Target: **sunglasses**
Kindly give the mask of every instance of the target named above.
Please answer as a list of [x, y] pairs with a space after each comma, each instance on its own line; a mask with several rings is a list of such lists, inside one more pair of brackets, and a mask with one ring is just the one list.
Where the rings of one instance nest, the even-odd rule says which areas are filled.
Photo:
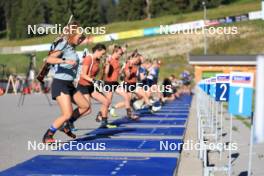
[[79, 43], [81, 43], [87, 38], [83, 35], [81, 35], [78, 40]]

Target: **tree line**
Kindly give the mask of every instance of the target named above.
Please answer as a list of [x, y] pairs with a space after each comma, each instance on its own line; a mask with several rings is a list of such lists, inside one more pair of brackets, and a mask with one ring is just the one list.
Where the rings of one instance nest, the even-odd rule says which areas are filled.
[[[125, 21], [138, 20], [158, 17], [166, 15], [173, 15], [202, 9], [203, 7], [202, 3], [204, 0], [0, 0], [0, 39], [3, 34], [10, 39], [16, 39], [33, 37], [27, 34], [27, 25], [42, 24], [66, 24], [70, 15], [73, 14], [75, 19], [79, 21], [82, 26], [95, 26], [120, 21]], [[207, 7], [210, 8], [216, 7], [222, 4], [229, 4], [237, 0], [205, 0]]]

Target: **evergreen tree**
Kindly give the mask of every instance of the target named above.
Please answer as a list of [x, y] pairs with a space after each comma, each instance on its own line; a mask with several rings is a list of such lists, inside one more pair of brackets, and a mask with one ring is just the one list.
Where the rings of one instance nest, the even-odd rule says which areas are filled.
[[207, 3], [206, 4], [206, 7], [209, 8], [213, 8], [219, 6], [221, 4], [222, 0], [192, 0], [193, 8], [193, 10], [199, 10], [203, 9], [203, 2]]
[[113, 4], [112, 0], [100, 0], [99, 3], [99, 8], [100, 16], [101, 20], [100, 18], [101, 23], [105, 24], [108, 23], [108, 12], [113, 5]]
[[117, 8], [117, 4], [115, 4], [112, 0], [108, 5], [108, 10], [106, 12], [106, 17], [107, 23], [109, 23], [113, 22], [118, 21]]
[[44, 15], [43, 4], [38, 0], [22, 0], [21, 6], [19, 11], [19, 15], [17, 19], [16, 37], [19, 38], [33, 37], [33, 34], [28, 35], [28, 33], [27, 29], [28, 25], [34, 25], [42, 23], [44, 23]]
[[0, 13], [0, 31], [2, 31], [6, 29], [5, 15], [4, 4], [0, 3], [0, 11], [3, 13]]
[[123, 21], [136, 20], [143, 19], [146, 17], [146, 13], [145, 11], [146, 5], [145, 1], [139, 0], [141, 1], [127, 0], [120, 0], [117, 8], [117, 12], [118, 20]]
[[229, 4], [234, 2], [238, 0], [222, 0], [221, 4]]
[[17, 31], [18, 29], [16, 28], [19, 28], [17, 24], [19, 15], [21, 8], [21, 0], [13, 0], [9, 2], [11, 3], [10, 4], [8, 3], [7, 2], [6, 6], [10, 7], [9, 12], [7, 12], [8, 18], [9, 18], [8, 23], [9, 30], [8, 35], [9, 39], [14, 39], [18, 38]]
[[11, 39], [30, 37], [32, 37], [27, 35], [27, 25], [32, 25], [42, 23], [67, 24], [70, 15], [73, 14], [75, 19], [80, 22], [84, 26], [95, 26], [101, 24], [117, 21], [126, 21], [143, 19], [147, 17], [156, 17], [181, 13], [193, 10], [201, 10], [203, 7], [202, 2], [205, 1], [207, 8], [217, 7], [222, 4], [227, 4], [235, 2], [237, 0], [0, 0], [0, 11], [2, 12], [0, 15], [0, 31], [5, 30], [7, 31], [7, 36]]
[[70, 0], [48, 0], [49, 5], [47, 6], [49, 7], [51, 11], [51, 15], [50, 22], [54, 24], [59, 24], [66, 25], [68, 21], [68, 20], [72, 13], [71, 11], [72, 1]]
[[167, 15], [175, 14], [179, 13], [179, 5], [177, 0], [166, 0], [168, 1], [160, 0], [152, 0], [150, 7], [150, 11], [153, 17], [155, 17]]
[[127, 18], [127, 20], [137, 20], [144, 19], [146, 17], [145, 10], [146, 5], [144, 1], [140, 0], [141, 1], [131, 1], [130, 4], [129, 12]]
[[126, 21], [128, 19], [128, 15], [130, 6], [130, 0], [123, 0], [119, 1], [119, 2], [117, 6], [117, 12], [116, 10], [118, 21]]
[[45, 23], [52, 23], [51, 17], [52, 15], [52, 11], [51, 2], [50, 4], [49, 0], [42, 0], [42, 4], [44, 12], [44, 19]]
[[82, 25], [87, 27], [88, 26], [94, 26], [102, 23], [103, 19], [102, 21], [100, 10], [99, 2], [96, 0], [75, 0], [73, 4], [73, 10], [74, 16], [81, 24]]

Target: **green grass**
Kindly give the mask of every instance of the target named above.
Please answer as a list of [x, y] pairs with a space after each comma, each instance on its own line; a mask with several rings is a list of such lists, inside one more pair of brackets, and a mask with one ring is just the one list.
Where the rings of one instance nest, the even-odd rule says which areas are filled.
[[[238, 31], [242, 28], [251, 29], [250, 36], [243, 36], [243, 33], [241, 33], [232, 38], [228, 39], [228, 41], [209, 40], [208, 54], [211, 55], [218, 55], [231, 54], [229, 55], [238, 54], [243, 54], [247, 55], [263, 53], [264, 49], [263, 50], [264, 42], [264, 21], [260, 20], [255, 20], [257, 21], [248, 21], [239, 23], [235, 23], [231, 25], [234, 26], [238, 27]], [[199, 55], [203, 54], [203, 48], [197, 48], [190, 52], [194, 55]]]
[[[251, 28], [254, 32], [249, 36], [242, 38], [238, 34], [238, 36], [226, 41], [210, 41], [209, 48], [208, 47], [209, 54], [257, 54], [264, 50], [262, 46], [264, 46], [264, 22], [260, 21], [249, 21], [233, 24], [239, 27], [247, 28]], [[188, 63], [186, 55], [177, 55], [172, 57], [166, 57], [162, 58], [163, 65], [160, 74], [162, 78], [169, 76], [171, 74], [179, 75], [182, 70], [187, 68], [188, 70], [192, 71], [192, 67], [187, 64]], [[25, 73], [28, 66], [29, 60], [27, 56], [23, 54], [11, 54], [7, 55], [0, 55], [0, 64], [7, 64], [9, 73]], [[42, 59], [46, 56], [47, 52], [38, 52], [37, 55], [37, 67], [39, 68], [42, 62]], [[197, 48], [190, 53], [195, 54], [203, 54], [203, 48]], [[129, 39], [125, 41], [118, 41], [119, 44], [123, 44], [128, 41], [143, 40], [137, 37], [136, 39]], [[91, 49], [92, 45], [87, 48]], [[160, 36], [159, 39], [162, 39], [162, 36]], [[111, 44], [108, 41], [107, 45]], [[79, 50], [80, 50], [84, 47], [80, 47]], [[154, 46], [158, 48], [159, 50], [159, 46]], [[131, 48], [128, 49], [131, 50]]]
[[[188, 13], [184, 14], [174, 15], [160, 17], [147, 20], [142, 20], [122, 22], [118, 22], [110, 24], [105, 26], [106, 28], [106, 32], [109, 33], [124, 31], [135, 29], [139, 29], [151, 27], [155, 27], [161, 25], [171, 24], [175, 23], [184, 22], [201, 19], [203, 19], [203, 11], [196, 12]], [[208, 19], [212, 19], [222, 17], [228, 16], [237, 15], [261, 9], [261, 0], [242, 0], [233, 4], [225, 6], [221, 6], [217, 8], [211, 9], [208, 10]], [[0, 40], [0, 47], [9, 46], [15, 46], [28, 45], [45, 43], [49, 43], [56, 37], [53, 35], [48, 35], [48, 36], [26, 39], [10, 41], [6, 39]]]
[[[136, 21], [112, 23], [113, 24], [106, 25], [106, 29], [108, 33], [115, 32], [124, 31], [134, 29], [138, 29], [157, 26], [164, 24], [170, 24], [195, 20], [203, 19], [203, 15], [204, 15], [203, 11], [197, 11], [199, 12], [194, 12], [183, 14], [167, 16], [152, 19], [148, 20], [140, 20]], [[245, 0], [243, 1], [239, 1], [233, 4], [229, 5], [221, 6], [217, 8], [210, 9], [207, 11], [207, 15], [208, 19], [212, 19], [222, 17], [236, 15], [262, 9], [261, 8], [261, 1], [259, 0]]]
[[[25, 75], [29, 65], [30, 59], [28, 58], [30, 57], [25, 54], [12, 54], [8, 55], [0, 55], [0, 64], [6, 64], [7, 66], [7, 75], [12, 74], [21, 74], [21, 73]], [[39, 52], [37, 53], [36, 54], [36, 64], [37, 70], [41, 66], [43, 62], [43, 58], [46, 56], [46, 52]], [[1, 73], [2, 75], [2, 71], [1, 69]]]
[[[264, 46], [264, 22], [260, 21], [250, 21], [231, 24], [239, 27], [248, 28], [253, 28], [254, 34], [251, 34], [250, 37], [242, 37], [239, 35], [226, 41], [209, 41], [209, 49], [208, 47], [209, 54], [255, 54], [260, 53], [264, 50], [262, 46]], [[127, 30], [133, 28], [140, 28], [156, 26], [160, 24], [167, 24], [184, 21], [188, 21], [202, 18], [202, 12], [195, 12], [187, 14], [172, 16], [168, 16], [149, 20], [145, 20], [129, 22], [114, 23], [106, 26], [110, 32]], [[222, 6], [215, 9], [210, 9], [207, 15], [211, 18], [240, 14], [246, 12], [260, 9], [260, 1], [243, 0], [228, 6]], [[162, 78], [169, 76], [171, 74], [179, 75], [182, 70], [187, 68], [188, 70], [192, 71], [192, 67], [188, 66], [188, 63], [186, 55], [177, 55], [172, 57], [166, 57], [162, 58], [163, 64], [160, 74]], [[23, 54], [11, 54], [7, 55], [0, 55], [0, 64], [7, 64], [8, 73], [25, 73], [29, 64], [29, 60], [27, 56]], [[28, 45], [32, 44], [49, 43], [55, 36], [48, 35], [43, 37], [12, 41], [4, 40], [0, 40], [0, 47], [3, 46]], [[39, 68], [42, 63], [42, 59], [46, 56], [47, 52], [39, 52], [37, 55], [37, 68]], [[132, 41], [140, 41], [149, 37], [145, 37], [143, 38], [136, 38], [117, 41], [114, 43], [123, 44]], [[190, 53], [195, 54], [203, 54], [203, 48], [196, 48]], [[162, 35], [156, 40], [162, 40]], [[78, 50], [81, 50], [85, 47], [78, 47]], [[93, 45], [89, 45], [88, 47], [90, 50]], [[104, 43], [108, 46], [111, 42]], [[130, 46], [129, 51], [132, 49]], [[158, 46], [156, 46], [158, 50]]]
[[173, 74], [177, 77], [179, 76], [181, 72], [185, 69], [190, 70], [188, 71], [192, 72], [192, 67], [188, 66], [188, 62], [186, 58], [186, 56], [178, 55], [176, 56], [170, 57], [166, 57], [161, 59], [162, 63], [163, 63], [160, 70], [160, 79], [162, 79], [168, 77], [172, 74]]
[[251, 128], [251, 126], [250, 119], [239, 116], [235, 116], [235, 118], [243, 123], [247, 128]]

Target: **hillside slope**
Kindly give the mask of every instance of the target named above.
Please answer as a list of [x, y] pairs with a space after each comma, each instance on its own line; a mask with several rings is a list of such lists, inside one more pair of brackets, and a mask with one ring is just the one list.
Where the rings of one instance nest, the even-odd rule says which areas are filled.
[[[165, 16], [148, 20], [142, 20], [123, 22], [118, 22], [106, 25], [106, 33], [111, 33], [115, 32], [126, 31], [134, 29], [139, 29], [151, 27], [155, 27], [160, 25], [173, 24], [182, 22], [186, 22], [196, 20], [203, 19], [203, 11], [194, 12], [190, 13], [175, 15]], [[208, 19], [220, 18], [221, 17], [238, 15], [252, 11], [261, 10], [261, 0], [238, 0], [237, 2], [229, 5], [221, 6], [217, 8], [210, 9], [207, 11], [207, 15]], [[53, 35], [46, 36], [27, 39], [10, 41], [6, 39], [0, 39], [0, 47], [14, 46], [29, 45], [38, 44], [49, 43], [56, 37]]]
[[[187, 64], [187, 54], [203, 54], [203, 41], [204, 43], [203, 35], [188, 35], [164, 35], [140, 38], [137, 38], [115, 42], [123, 45], [127, 43], [130, 52], [135, 49], [137, 49], [147, 57], [150, 58], [161, 58], [163, 61], [163, 68], [161, 72], [162, 78], [172, 73], [179, 74], [184, 69], [192, 69], [192, 67]], [[238, 35], [208, 35], [208, 54], [258, 54], [264, 52], [264, 29], [264, 22], [260, 20], [256, 21], [249, 21], [236, 23], [229, 25], [238, 27]], [[9, 73], [25, 73], [28, 66], [29, 60], [26, 55], [18, 54], [11, 55], [0, 55], [0, 64], [6, 64]], [[243, 11], [246, 12], [260, 8], [260, 2], [245, 1], [237, 4], [238, 7], [244, 7]], [[222, 7], [217, 8], [215, 12], [211, 11], [213, 13], [223, 16], [228, 15], [226, 9], [229, 9], [229, 14], [235, 14], [239, 9], [230, 10], [235, 7], [232, 5], [224, 8]], [[12, 44], [30, 43], [34, 43], [36, 39], [30, 39], [22, 41], [14, 41], [6, 42], [6, 45]], [[39, 52], [37, 55], [37, 63], [38, 69], [42, 62], [42, 59], [46, 56], [46, 52]], [[197, 12], [186, 15], [190, 17], [197, 18], [194, 14], [202, 12]], [[42, 42], [48, 39], [51, 40], [52, 36], [44, 37]], [[4, 44], [4, 41], [0, 41], [0, 46]], [[226, 13], [220, 14], [220, 11]], [[131, 24], [136, 23], [137, 22], [131, 22]], [[107, 45], [112, 44], [108, 42]], [[249, 9], [246, 8], [247, 5]]]

